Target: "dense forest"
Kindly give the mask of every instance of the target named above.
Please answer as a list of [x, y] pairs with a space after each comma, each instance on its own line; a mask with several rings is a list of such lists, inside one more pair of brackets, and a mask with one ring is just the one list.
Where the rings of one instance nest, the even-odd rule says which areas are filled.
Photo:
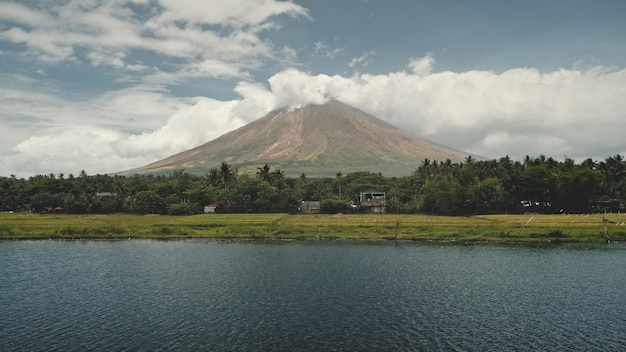
[[544, 156], [533, 158], [528, 156], [522, 161], [513, 161], [508, 157], [480, 162], [470, 157], [461, 163], [423, 160], [412, 175], [400, 177], [386, 177], [381, 173], [359, 172], [344, 175], [340, 172], [330, 178], [309, 178], [304, 174], [296, 178], [287, 178], [280, 169], [273, 169], [269, 164], [259, 168], [255, 175], [240, 174], [226, 163], [202, 176], [195, 176], [178, 169], [169, 175], [158, 176], [142, 175], [125, 176], [109, 175], [88, 175], [84, 170], [78, 175], [39, 175], [24, 179], [13, 176], [0, 178], [0, 211], [60, 212], [69, 213], [124, 213], [182, 215], [200, 213], [206, 204], [217, 204], [217, 212], [296, 212], [302, 200], [321, 200], [321, 211], [328, 213], [365, 211], [358, 207], [359, 192], [367, 190], [385, 191], [387, 200], [386, 211], [392, 213], [421, 213], [447, 215], [460, 215], [533, 212], [540, 213], [563, 213], [614, 212], [623, 211], [626, 194], [626, 160], [619, 154], [597, 162], [589, 158], [578, 164], [568, 158], [561, 162]]

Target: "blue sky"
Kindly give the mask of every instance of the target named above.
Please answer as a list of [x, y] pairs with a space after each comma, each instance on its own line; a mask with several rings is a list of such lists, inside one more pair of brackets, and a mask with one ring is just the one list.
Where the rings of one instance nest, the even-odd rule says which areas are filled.
[[296, 44], [301, 37], [308, 40], [300, 45], [305, 53], [311, 42], [320, 41], [331, 47], [345, 49], [333, 60], [304, 61], [317, 73], [345, 73], [345, 63], [362, 53], [375, 52], [370, 59], [369, 72], [382, 74], [405, 69], [407, 58], [431, 52], [437, 57], [437, 71], [493, 70], [498, 72], [517, 67], [535, 67], [543, 71], [569, 67], [578, 62], [593, 64], [598, 59], [603, 59], [602, 65], [624, 65], [626, 61], [623, 31], [625, 27], [623, 19], [626, 8], [624, 1], [478, 1], [371, 1], [302, 1], [316, 19], [312, 24], [319, 29], [312, 31], [310, 25], [297, 25], [277, 37]]
[[313, 0], [291, 1], [261, 0], [28, 0], [0, 2], [0, 175], [26, 176], [44, 173], [109, 173], [140, 166], [209, 141], [278, 107], [321, 103], [334, 97], [416, 134], [448, 146], [492, 158], [508, 155], [517, 160], [542, 154], [559, 159], [566, 155], [580, 161], [588, 156], [598, 160], [619, 153], [626, 154], [626, 22], [626, 0], [476, 1]]

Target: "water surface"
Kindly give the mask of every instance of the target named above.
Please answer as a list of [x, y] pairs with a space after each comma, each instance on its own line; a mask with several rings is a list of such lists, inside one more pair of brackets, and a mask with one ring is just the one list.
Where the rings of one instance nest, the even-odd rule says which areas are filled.
[[121, 351], [126, 350], [294, 351], [408, 351], [437, 350], [478, 351], [498, 350], [521, 351], [551, 350], [626, 351], [626, 245], [532, 247], [488, 245], [373, 244], [336, 242], [246, 243], [237, 242], [132, 240], [128, 241], [32, 241], [0, 242], [0, 350], [12, 351], [71, 350]]

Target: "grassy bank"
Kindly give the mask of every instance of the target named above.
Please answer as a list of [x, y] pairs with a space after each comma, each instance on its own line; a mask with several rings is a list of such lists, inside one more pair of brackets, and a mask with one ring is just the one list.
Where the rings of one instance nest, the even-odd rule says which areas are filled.
[[491, 215], [467, 217], [448, 217], [421, 215], [397, 215], [389, 214], [345, 215], [227, 214], [205, 214], [186, 217], [118, 214], [106, 215], [88, 215], [1, 213], [0, 218], [0, 239], [106, 239], [139, 238], [167, 239], [174, 238], [248, 238], [271, 239], [368, 239], [372, 240], [389, 239], [429, 241], [495, 241], [518, 242], [603, 242], [609, 239], [613, 241], [626, 241], [626, 214], [552, 215]]

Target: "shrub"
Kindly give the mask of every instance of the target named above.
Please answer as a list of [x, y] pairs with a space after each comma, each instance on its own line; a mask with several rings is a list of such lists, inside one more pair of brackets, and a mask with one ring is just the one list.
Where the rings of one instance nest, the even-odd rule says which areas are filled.
[[320, 208], [320, 212], [323, 213], [333, 214], [336, 213], [345, 213], [350, 210], [349, 206], [345, 201], [341, 200], [326, 199], [326, 200], [321, 201]]
[[187, 203], [181, 203], [183, 202], [180, 203], [172, 204], [168, 207], [167, 212], [168, 215], [192, 215], [195, 213], [194, 208], [193, 206]]

